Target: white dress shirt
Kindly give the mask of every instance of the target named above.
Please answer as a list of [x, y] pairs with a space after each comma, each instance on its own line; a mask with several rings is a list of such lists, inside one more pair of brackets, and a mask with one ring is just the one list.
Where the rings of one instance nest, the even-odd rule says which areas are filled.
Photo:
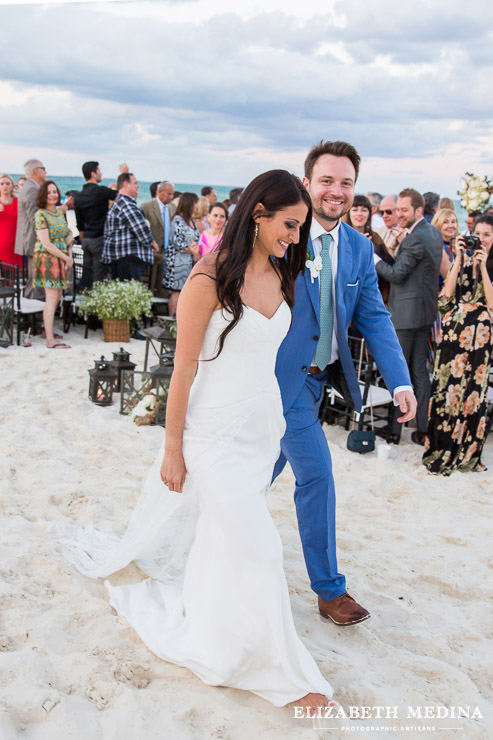
[[[322, 249], [322, 235], [328, 233], [332, 235], [332, 240], [329, 251], [332, 265], [332, 286], [333, 308], [333, 331], [330, 364], [338, 359], [337, 320], [336, 295], [336, 285], [338, 262], [338, 250], [340, 226], [340, 220], [330, 233], [313, 217], [310, 232], [314, 254], [315, 257], [320, 257]], [[317, 278], [320, 291], [320, 277]], [[316, 365], [315, 360], [313, 360], [312, 365]]]
[[[338, 262], [338, 249], [340, 233], [340, 219], [334, 228], [329, 232], [313, 217], [310, 232], [314, 253], [314, 257], [321, 256], [322, 244], [321, 236], [326, 233], [330, 233], [332, 237], [330, 249], [330, 255], [332, 266], [332, 273], [333, 313], [333, 328], [332, 347], [330, 364], [337, 360], [339, 356], [338, 350], [337, 329], [337, 314], [336, 291], [336, 285]], [[407, 385], [395, 387], [393, 395], [394, 404], [398, 405], [395, 398], [397, 393], [406, 390], [412, 391], [412, 387]], [[314, 357], [312, 361], [312, 366], [316, 366]], [[320, 291], [320, 280], [318, 277], [319, 289]]]

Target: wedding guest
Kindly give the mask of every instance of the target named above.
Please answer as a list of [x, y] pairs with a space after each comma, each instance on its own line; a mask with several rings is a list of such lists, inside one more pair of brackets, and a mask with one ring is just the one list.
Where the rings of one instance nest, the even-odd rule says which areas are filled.
[[8, 264], [22, 266], [22, 257], [15, 253], [15, 243], [18, 212], [18, 202], [15, 196], [15, 186], [13, 178], [9, 175], [5, 173], [0, 175], [0, 260]]
[[151, 277], [151, 289], [154, 295], [160, 298], [167, 297], [167, 293], [162, 285], [164, 252], [168, 249], [169, 244], [171, 221], [169, 213], [169, 205], [174, 196], [174, 185], [168, 181], [163, 181], [157, 184], [156, 195], [152, 200], [145, 202], [140, 206], [150, 226], [153, 237], [160, 250], [155, 254]]
[[182, 192], [178, 191], [175, 190], [173, 199], [169, 205], [169, 208], [170, 218], [173, 219], [176, 213], [178, 206], [178, 205], [180, 198], [183, 194]]
[[425, 192], [423, 196], [425, 204], [424, 206], [423, 217], [429, 224], [432, 220], [437, 211], [438, 211], [440, 198], [439, 194], [432, 192]]
[[133, 173], [124, 172], [119, 175], [117, 182], [118, 192], [113, 205], [107, 214], [104, 229], [104, 243], [101, 261], [109, 266], [113, 280], [140, 280], [146, 268], [146, 263], [154, 263], [154, 256], [159, 250], [143, 213], [136, 202], [140, 185]]
[[149, 189], [150, 191], [151, 199], [157, 198], [156, 197], [158, 186], [160, 183], [160, 181], [156, 181], [151, 184]]
[[371, 221], [373, 230], [377, 232], [384, 226], [383, 220], [380, 214], [381, 203], [383, 199], [382, 195], [377, 192], [366, 193], [371, 204], [372, 212], [372, 216]]
[[61, 202], [61, 194], [56, 184], [52, 180], [47, 180], [40, 186], [36, 201], [38, 208], [34, 217], [34, 221], [37, 239], [35, 243], [33, 255], [33, 282], [35, 287], [44, 288], [45, 298], [45, 307], [43, 313], [44, 326], [47, 348], [68, 349], [69, 345], [56, 341], [53, 328], [55, 311], [67, 285], [65, 276], [67, 268], [72, 266], [73, 262], [71, 250], [70, 233], [64, 212], [57, 209]]
[[108, 269], [101, 261], [103, 249], [103, 238], [105, 222], [109, 206], [117, 198], [117, 190], [101, 185], [102, 175], [99, 163], [95, 161], [87, 161], [82, 166], [82, 172], [86, 182], [82, 190], [74, 198], [76, 222], [83, 249], [83, 271], [80, 283], [80, 289], [89, 288], [96, 282], [102, 281], [107, 277]]
[[185, 192], [180, 198], [176, 214], [171, 223], [171, 230], [169, 248], [164, 255], [163, 270], [164, 268], [163, 285], [171, 291], [168, 306], [169, 316], [175, 315], [179, 295], [192, 269], [194, 262], [194, 256], [198, 255], [198, 242], [201, 235], [193, 217], [194, 211], [199, 198], [195, 193]]
[[209, 227], [208, 219], [208, 215], [210, 206], [209, 200], [204, 196], [200, 196], [196, 204], [194, 213], [194, 217], [197, 227], [201, 233]]
[[468, 213], [466, 220], [466, 228], [461, 235], [468, 236], [472, 234], [475, 221], [478, 216], [482, 215], [481, 211], [476, 210]]
[[453, 209], [443, 208], [436, 213], [432, 221], [432, 225], [439, 229], [441, 233], [443, 241], [443, 251], [440, 269], [440, 285], [442, 285], [448, 273], [454, 258], [454, 243], [459, 231], [457, 217]]
[[240, 187], [232, 189], [229, 194], [229, 200], [230, 202], [228, 208], [228, 213], [230, 217], [234, 211], [244, 189]]
[[431, 474], [450, 475], [454, 470], [469, 471], [485, 471], [481, 456], [485, 440], [488, 379], [491, 367], [493, 298], [493, 215], [477, 217], [473, 232], [480, 240], [480, 249], [466, 251], [464, 237], [458, 237], [456, 241], [457, 256], [445, 281], [439, 301], [443, 317], [441, 340], [438, 345], [423, 463]]
[[455, 208], [453, 200], [447, 197], [444, 197], [440, 199], [439, 206], [439, 210], [444, 209], [449, 209], [455, 211]]
[[228, 216], [228, 212], [226, 207], [222, 202], [218, 202], [211, 205], [209, 209], [209, 228], [202, 232], [199, 241], [199, 253], [201, 257], [211, 252], [216, 251], [219, 246]]
[[[372, 242], [375, 254], [390, 265], [394, 264], [394, 260], [385, 247], [383, 240], [372, 228], [372, 207], [369, 199], [363, 195], [355, 195], [352, 207], [342, 220], [346, 222], [360, 233], [367, 237]], [[384, 279], [379, 277], [378, 284], [383, 300], [387, 305], [390, 289], [390, 283]]]
[[397, 196], [393, 195], [387, 195], [382, 200], [380, 204], [380, 215], [383, 221], [384, 225], [376, 231], [383, 240], [386, 247], [388, 247], [394, 242], [394, 230], [398, 225], [398, 219], [396, 211], [396, 204]]
[[206, 186], [201, 189], [201, 196], [205, 197], [208, 201], [210, 206], [216, 203], [218, 199], [216, 192], [214, 188], [210, 186]]
[[[377, 275], [389, 281], [391, 286], [388, 306], [396, 332], [409, 368], [418, 403], [416, 416], [417, 430], [412, 432], [411, 439], [416, 444], [424, 444], [428, 419], [428, 410], [430, 394], [430, 382], [427, 364], [429, 335], [437, 314], [437, 288], [443, 248], [441, 233], [423, 218], [424, 198], [418, 191], [407, 187], [399, 194], [397, 202], [397, 213], [399, 217], [399, 227], [396, 231], [395, 242], [395, 263], [389, 266], [375, 255]], [[400, 440], [401, 426], [394, 411], [392, 430], [392, 441], [397, 444]]]
[[[455, 239], [458, 234], [458, 221], [454, 210], [448, 209], [441, 209], [435, 215], [432, 221], [432, 225], [439, 229], [441, 233], [443, 241], [443, 249], [440, 269], [438, 290], [442, 287], [454, 258], [454, 245]], [[436, 360], [436, 350], [440, 335], [442, 323], [441, 314], [437, 307], [437, 317], [432, 327], [428, 343], [428, 366], [431, 373], [434, 369]]]
[[15, 193], [18, 195], [27, 178], [23, 176], [20, 176], [17, 180], [15, 187]]
[[36, 237], [34, 222], [34, 216], [38, 208], [36, 200], [40, 186], [46, 181], [46, 169], [38, 159], [29, 159], [24, 166], [24, 171], [27, 179], [20, 192], [18, 199], [18, 216], [16, 232], [15, 254], [27, 256], [27, 280], [24, 292], [24, 297], [44, 300], [43, 290], [33, 288], [33, 254]]

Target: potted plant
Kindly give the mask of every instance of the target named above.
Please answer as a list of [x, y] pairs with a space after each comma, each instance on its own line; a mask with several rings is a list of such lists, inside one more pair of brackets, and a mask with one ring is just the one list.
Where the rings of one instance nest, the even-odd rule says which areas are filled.
[[103, 323], [104, 338], [106, 342], [127, 342], [130, 338], [130, 319], [139, 320], [142, 315], [152, 316], [151, 308], [152, 292], [141, 282], [136, 280], [124, 281], [111, 280], [95, 283], [92, 288], [84, 291], [80, 308], [86, 316], [90, 314], [98, 317]]

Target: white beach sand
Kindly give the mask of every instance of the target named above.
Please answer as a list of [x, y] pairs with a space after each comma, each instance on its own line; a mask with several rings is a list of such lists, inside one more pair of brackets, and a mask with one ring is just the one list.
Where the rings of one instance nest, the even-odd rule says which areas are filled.
[[[489, 439], [484, 458], [491, 472], [456, 474], [447, 479], [429, 476], [420, 463], [421, 449], [410, 443], [408, 430], [389, 462], [378, 460], [376, 453], [360, 456], [345, 450], [346, 432], [325, 426], [333, 457], [338, 497], [338, 547], [340, 567], [348, 578], [348, 589], [372, 614], [372, 619], [356, 627], [340, 628], [320, 618], [304, 567], [292, 498], [294, 484], [291, 471], [285, 471], [270, 493], [269, 504], [285, 545], [285, 563], [295, 619], [301, 636], [335, 689], [335, 697], [343, 708], [367, 706], [397, 707], [398, 718], [375, 717], [365, 720], [294, 720], [292, 708], [275, 708], [255, 696], [229, 689], [207, 687], [188, 671], [156, 659], [126, 623], [111, 611], [102, 582], [89, 580], [74, 571], [47, 531], [54, 520], [100, 524], [123, 532], [145, 476], [164, 438], [161, 427], [137, 427], [129, 418], [118, 415], [119, 407], [97, 408], [87, 398], [89, 368], [103, 352], [109, 358], [119, 345], [104, 345], [100, 331], [84, 340], [79, 326], [66, 337], [74, 349], [54, 352], [36, 337], [31, 348], [0, 348], [2, 456], [1, 460], [0, 621], [0, 740], [142, 740], [194, 738], [339, 738], [362, 733], [366, 737], [422, 737], [484, 739], [493, 737], [492, 570], [493, 437]], [[425, 706], [478, 708], [484, 719], [412, 719], [407, 710]], [[141, 370], [145, 343], [133, 340], [127, 347]], [[110, 578], [115, 584], [139, 577], [134, 565]]]

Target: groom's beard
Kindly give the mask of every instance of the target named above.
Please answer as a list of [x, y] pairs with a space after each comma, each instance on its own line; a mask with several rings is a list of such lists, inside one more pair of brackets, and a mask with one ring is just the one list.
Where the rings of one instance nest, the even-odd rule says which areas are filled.
[[312, 198], [312, 207], [313, 213], [319, 223], [327, 227], [327, 230], [330, 230], [336, 226], [341, 217], [347, 214], [352, 206], [354, 198], [346, 198], [344, 203], [339, 208], [332, 207], [330, 211], [328, 205], [324, 208], [322, 204], [315, 205]]

